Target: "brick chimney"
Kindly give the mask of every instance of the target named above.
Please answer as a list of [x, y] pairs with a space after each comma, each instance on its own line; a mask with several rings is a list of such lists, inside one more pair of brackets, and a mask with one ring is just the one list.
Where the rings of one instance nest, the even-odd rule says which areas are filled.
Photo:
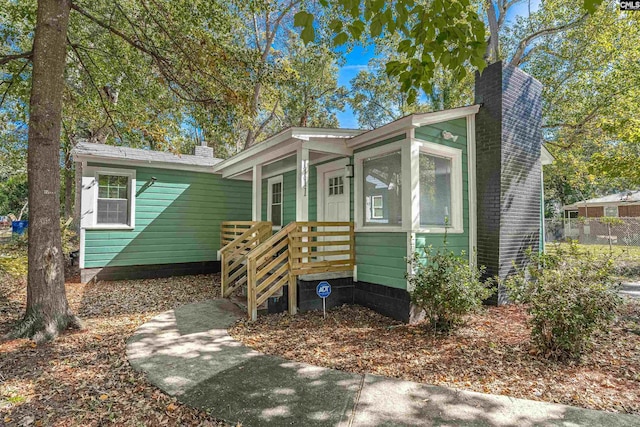
[[[488, 276], [497, 276], [504, 278], [514, 271], [514, 264], [521, 267], [527, 262], [526, 251], [529, 247], [536, 251], [539, 246], [541, 217], [541, 166], [542, 120], [541, 83], [516, 67], [505, 66], [500, 62], [488, 66], [480, 75], [476, 73], [475, 90], [476, 102], [482, 105], [476, 118], [477, 170], [477, 250], [478, 264], [486, 266]], [[496, 302], [500, 304], [506, 302], [504, 289], [499, 289]]]
[[214, 152], [213, 148], [208, 146], [205, 140], [202, 140], [200, 144], [195, 146], [193, 151], [193, 155], [202, 157], [213, 158], [214, 156]]

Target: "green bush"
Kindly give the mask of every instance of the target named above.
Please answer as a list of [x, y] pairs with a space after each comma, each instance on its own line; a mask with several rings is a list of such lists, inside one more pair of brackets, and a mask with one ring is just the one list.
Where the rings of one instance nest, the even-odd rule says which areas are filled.
[[552, 254], [540, 254], [529, 252], [530, 265], [504, 281], [511, 299], [516, 302], [526, 303], [531, 317], [531, 338], [533, 344], [541, 354], [548, 358], [559, 360], [578, 357], [588, 349], [596, 332], [606, 329], [614, 318], [621, 299], [618, 295], [618, 290], [612, 278], [614, 267], [611, 257], [580, 251], [574, 243], [567, 250], [559, 249]]
[[480, 281], [485, 268], [479, 269], [469, 264], [468, 259], [463, 256], [456, 256], [451, 250], [445, 246], [434, 251], [431, 246], [425, 249], [423, 254], [415, 253], [410, 260], [415, 269], [415, 273], [406, 276], [412, 289], [411, 296], [413, 304], [424, 311], [428, 326], [434, 330], [448, 331], [462, 323], [463, 316], [478, 309], [482, 306], [482, 302], [490, 296], [492, 292], [488, 285]]

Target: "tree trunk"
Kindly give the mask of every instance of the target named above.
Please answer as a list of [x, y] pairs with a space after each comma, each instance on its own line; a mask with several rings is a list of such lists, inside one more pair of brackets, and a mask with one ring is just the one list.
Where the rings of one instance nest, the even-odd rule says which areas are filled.
[[64, 184], [65, 190], [64, 219], [66, 220], [73, 216], [73, 203], [74, 199], [73, 188], [74, 180], [73, 167], [73, 163], [71, 158], [71, 154], [70, 150], [64, 153]]
[[62, 97], [64, 86], [64, 74], [66, 54], [66, 36], [69, 22], [70, 4], [68, 0], [39, 0], [33, 50], [33, 64], [28, 141], [28, 174], [30, 215], [28, 253], [27, 307], [25, 316], [14, 332], [14, 336], [30, 337], [39, 342], [53, 339], [58, 332], [70, 326], [79, 327], [79, 321], [71, 312], [67, 302], [64, 280], [64, 260], [62, 250], [59, 214], [60, 192], [60, 141], [62, 118]]

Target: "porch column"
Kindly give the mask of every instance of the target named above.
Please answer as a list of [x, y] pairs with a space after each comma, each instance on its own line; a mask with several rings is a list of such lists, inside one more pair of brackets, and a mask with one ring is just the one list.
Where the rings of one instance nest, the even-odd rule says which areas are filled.
[[253, 166], [252, 191], [252, 221], [261, 221], [262, 191], [262, 165], [258, 164]]
[[309, 192], [308, 188], [309, 174], [309, 149], [302, 147], [297, 150], [296, 158], [297, 156], [296, 203], [296, 221], [308, 221], [308, 208]]

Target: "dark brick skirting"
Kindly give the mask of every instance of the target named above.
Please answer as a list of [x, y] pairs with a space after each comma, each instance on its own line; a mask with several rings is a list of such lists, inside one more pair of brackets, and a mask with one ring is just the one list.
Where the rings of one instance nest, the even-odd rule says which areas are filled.
[[[357, 304], [371, 309], [379, 313], [401, 321], [408, 322], [410, 314], [410, 297], [407, 291], [380, 285], [363, 282], [353, 282], [352, 278], [329, 279], [332, 289], [332, 293], [326, 300], [326, 308], [328, 309], [345, 304]], [[300, 312], [322, 309], [322, 300], [316, 295], [316, 287], [321, 280], [307, 281], [298, 279], [298, 308]], [[288, 288], [284, 287], [283, 296], [276, 298], [270, 298], [268, 302], [268, 313], [286, 312], [288, 305]]]
[[400, 289], [363, 282], [356, 282], [354, 289], [354, 301], [355, 303], [369, 308], [377, 312], [400, 321], [409, 322], [410, 314], [410, 304], [411, 300], [410, 295], [406, 290]]
[[86, 283], [92, 280], [128, 280], [139, 279], [162, 278], [166, 277], [190, 275], [205, 274], [220, 272], [220, 261], [206, 261], [202, 262], [146, 265], [95, 268], [81, 269], [81, 279], [82, 283]]

